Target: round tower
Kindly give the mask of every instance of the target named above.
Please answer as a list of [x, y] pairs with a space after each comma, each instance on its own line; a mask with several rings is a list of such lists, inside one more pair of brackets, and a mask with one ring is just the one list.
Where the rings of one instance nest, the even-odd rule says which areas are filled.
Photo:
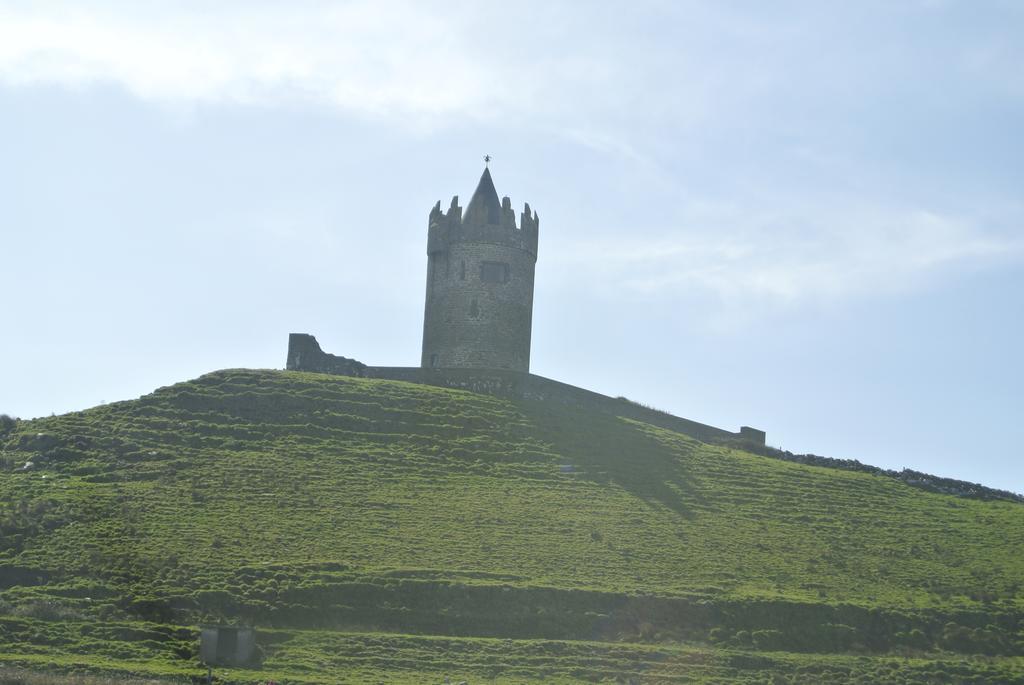
[[421, 367], [485, 368], [529, 372], [535, 261], [537, 257], [539, 216], [526, 204], [518, 227], [509, 197], [499, 200], [489, 171], [486, 167], [464, 214], [456, 195], [445, 213], [438, 202], [430, 212], [428, 226], [428, 263]]

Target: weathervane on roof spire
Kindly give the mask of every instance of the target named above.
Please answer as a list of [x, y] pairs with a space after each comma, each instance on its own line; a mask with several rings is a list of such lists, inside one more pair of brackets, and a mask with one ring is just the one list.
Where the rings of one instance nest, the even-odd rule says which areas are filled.
[[492, 159], [492, 158], [489, 154], [485, 154], [484, 156], [485, 166], [486, 168], [489, 164], [489, 163]]

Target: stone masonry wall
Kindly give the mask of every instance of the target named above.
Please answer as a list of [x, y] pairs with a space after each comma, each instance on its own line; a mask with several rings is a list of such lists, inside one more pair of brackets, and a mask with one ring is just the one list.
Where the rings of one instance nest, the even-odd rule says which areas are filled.
[[[440, 367], [504, 368], [522, 371], [529, 370], [532, 324], [532, 314], [535, 258], [527, 251], [504, 245], [465, 242], [451, 244], [448, 250], [429, 255], [421, 367]], [[483, 262], [494, 262], [508, 265], [508, 280], [503, 282], [487, 282], [482, 279]]]
[[313, 336], [304, 334], [291, 334], [289, 341], [287, 370], [295, 370], [402, 381], [464, 390], [514, 399], [525, 399], [564, 404], [641, 421], [691, 436], [705, 442], [741, 441], [764, 445], [765, 432], [746, 427], [735, 433], [652, 409], [621, 398], [614, 398], [536, 375], [505, 369], [391, 367], [366, 366], [357, 361], [324, 353]]
[[688, 435], [705, 442], [717, 442], [727, 440], [756, 441], [764, 445], [765, 435], [763, 431], [749, 431], [735, 433], [652, 409], [621, 398], [615, 398], [533, 374], [508, 370], [482, 369], [428, 369], [409, 367], [366, 367], [366, 377], [403, 381], [459, 389], [517, 399], [526, 399], [563, 404], [637, 420]]
[[898, 479], [910, 486], [934, 492], [976, 499], [1024, 502], [1024, 496], [963, 481], [939, 477], [906, 469], [899, 471], [881, 469], [852, 460], [831, 458], [808, 454], [796, 454], [765, 446], [765, 431], [745, 426], [734, 433], [648, 408], [621, 398], [614, 398], [532, 374], [500, 369], [389, 367], [370, 367], [352, 359], [324, 353], [313, 336], [306, 334], [290, 334], [286, 369], [291, 370], [402, 381], [457, 389], [515, 399], [526, 399], [563, 403], [609, 414], [633, 419], [685, 434], [706, 442], [742, 445], [746, 449], [768, 457], [821, 467], [871, 473]]
[[292, 333], [289, 337], [289, 342], [286, 369], [348, 376], [361, 376], [365, 374], [366, 365], [352, 359], [324, 353], [314, 336], [307, 334]]

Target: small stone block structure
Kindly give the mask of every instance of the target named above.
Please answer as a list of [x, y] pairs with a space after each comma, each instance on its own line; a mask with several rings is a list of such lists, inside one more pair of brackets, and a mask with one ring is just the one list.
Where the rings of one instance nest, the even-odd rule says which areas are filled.
[[233, 666], [252, 665], [256, 660], [256, 653], [255, 632], [252, 628], [235, 626], [209, 626], [201, 628], [200, 639], [200, 660], [207, 665]]
[[751, 443], [764, 445], [766, 440], [766, 432], [761, 430], [747, 426], [740, 426], [740, 437]]

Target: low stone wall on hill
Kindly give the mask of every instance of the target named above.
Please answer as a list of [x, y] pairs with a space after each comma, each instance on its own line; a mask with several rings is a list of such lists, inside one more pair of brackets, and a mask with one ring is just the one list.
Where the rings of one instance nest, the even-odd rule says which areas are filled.
[[402, 381], [458, 389], [504, 397], [554, 402], [637, 420], [688, 435], [704, 442], [739, 442], [765, 445], [765, 432], [748, 427], [742, 427], [739, 432], [732, 432], [672, 415], [622, 398], [614, 398], [564, 383], [532, 374], [509, 370], [453, 368], [387, 367], [368, 366], [354, 360], [324, 353], [313, 336], [306, 334], [290, 334], [287, 369], [341, 375]]
[[871, 466], [855, 460], [833, 458], [810, 454], [795, 454], [766, 445], [765, 431], [745, 426], [735, 433], [672, 415], [623, 398], [614, 398], [536, 375], [508, 370], [368, 366], [355, 360], [324, 353], [313, 335], [290, 334], [287, 369], [339, 375], [395, 380], [458, 389], [504, 397], [556, 402], [640, 421], [688, 435], [704, 442], [733, 446], [772, 458], [826, 468], [864, 472], [895, 479], [918, 489], [972, 499], [1013, 501], [1024, 503], [1024, 495], [965, 481], [940, 477], [908, 469], [898, 471]]

